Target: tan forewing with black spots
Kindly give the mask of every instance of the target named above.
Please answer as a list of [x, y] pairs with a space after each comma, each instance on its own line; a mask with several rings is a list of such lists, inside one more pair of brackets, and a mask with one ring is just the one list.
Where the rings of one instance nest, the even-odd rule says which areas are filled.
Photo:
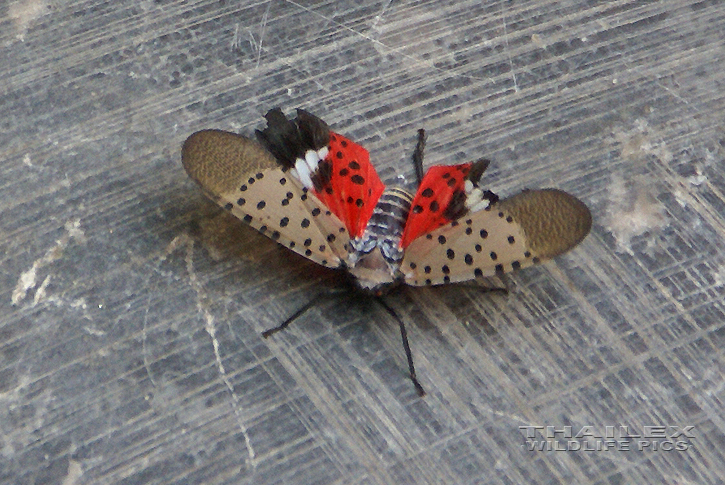
[[496, 202], [483, 210], [472, 212], [449, 224], [416, 239], [408, 246], [400, 268], [407, 284], [417, 286], [458, 282], [508, 272], [533, 265], [563, 253], [575, 246], [586, 236], [591, 226], [591, 214], [582, 202], [567, 193], [553, 189], [524, 191], [510, 198]]
[[[187, 172], [215, 202], [265, 235], [304, 256], [322, 265], [334, 268], [339, 267], [346, 255], [345, 245], [349, 239], [342, 223], [329, 212], [322, 203], [272, 157], [270, 153], [253, 140], [240, 135], [219, 130], [204, 130], [191, 135], [186, 141], [182, 150], [182, 162]], [[315, 215], [328, 212], [323, 225]]]

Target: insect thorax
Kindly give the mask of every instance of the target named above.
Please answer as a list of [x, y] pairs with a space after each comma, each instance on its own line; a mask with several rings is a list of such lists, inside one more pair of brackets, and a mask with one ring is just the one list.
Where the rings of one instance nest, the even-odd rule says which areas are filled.
[[410, 208], [413, 196], [402, 188], [392, 187], [386, 189], [380, 197], [375, 207], [362, 236], [350, 241], [350, 251], [347, 262], [348, 270], [355, 278], [360, 287], [367, 290], [375, 290], [389, 284], [394, 283], [402, 277], [399, 268], [405, 251], [399, 246]]

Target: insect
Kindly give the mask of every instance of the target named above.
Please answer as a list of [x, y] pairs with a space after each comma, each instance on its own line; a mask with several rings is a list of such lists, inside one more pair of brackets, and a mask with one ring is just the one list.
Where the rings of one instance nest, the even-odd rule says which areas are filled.
[[[490, 161], [484, 159], [456, 165], [431, 167], [424, 176], [422, 165], [426, 133], [420, 129], [413, 158], [418, 186], [414, 194], [401, 187], [386, 187], [380, 180], [364, 147], [331, 130], [323, 120], [299, 108], [294, 119], [287, 118], [278, 107], [266, 113], [267, 127], [256, 131], [257, 141], [238, 134], [217, 130], [202, 130], [191, 135], [182, 146], [182, 166], [210, 198], [261, 233], [320, 265], [349, 271], [360, 289], [379, 296], [400, 284], [419, 286], [460, 282], [495, 275], [537, 264], [568, 251], [584, 239], [591, 227], [591, 215], [585, 203], [558, 189], [525, 190], [505, 200], [480, 186], [480, 180]], [[421, 396], [424, 392], [417, 379], [403, 322], [381, 298], [385, 310], [398, 320], [413, 383]], [[265, 337], [286, 326], [311, 306], [311, 302], [279, 326], [264, 333]]]

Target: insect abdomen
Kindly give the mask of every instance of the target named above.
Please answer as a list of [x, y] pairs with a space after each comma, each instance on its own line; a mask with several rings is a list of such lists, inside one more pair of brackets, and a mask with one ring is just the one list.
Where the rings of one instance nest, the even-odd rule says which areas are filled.
[[366, 232], [374, 239], [376, 239], [386, 261], [393, 266], [400, 263], [403, 253], [400, 247], [400, 242], [411, 205], [412, 195], [402, 188], [392, 187], [384, 191], [374, 209], [368, 224]]

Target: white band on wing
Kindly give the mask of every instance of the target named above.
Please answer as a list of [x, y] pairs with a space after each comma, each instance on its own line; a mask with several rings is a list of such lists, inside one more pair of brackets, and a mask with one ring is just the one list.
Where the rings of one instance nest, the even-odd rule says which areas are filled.
[[329, 150], [326, 146], [316, 151], [311, 149], [306, 152], [303, 158], [297, 158], [295, 161], [295, 166], [291, 171], [292, 175], [298, 178], [302, 182], [303, 186], [311, 190], [313, 189], [313, 183], [311, 178], [318, 168], [319, 162], [327, 157]]
[[464, 186], [466, 194], [466, 206], [470, 212], [475, 212], [486, 209], [490, 205], [490, 201], [483, 197], [483, 191], [475, 184], [471, 180], [466, 180]]

